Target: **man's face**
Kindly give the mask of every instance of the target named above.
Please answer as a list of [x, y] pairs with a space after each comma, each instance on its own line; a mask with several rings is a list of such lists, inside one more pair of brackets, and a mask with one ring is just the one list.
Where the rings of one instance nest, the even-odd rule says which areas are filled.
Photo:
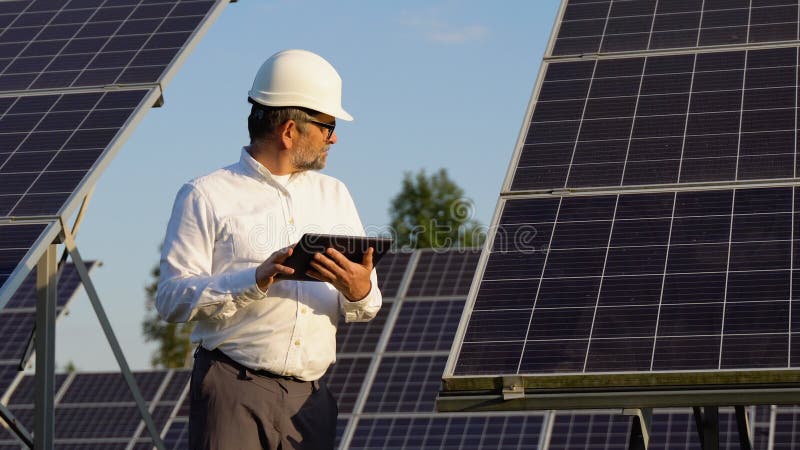
[[[307, 122], [303, 136], [300, 140], [293, 155], [293, 163], [296, 171], [316, 170], [320, 170], [325, 167], [327, 156], [330, 146], [335, 143], [337, 139], [334, 132], [329, 139], [327, 129], [315, 123]], [[312, 116], [314, 120], [325, 123], [335, 123], [335, 119], [331, 116], [321, 114], [317, 116]]]

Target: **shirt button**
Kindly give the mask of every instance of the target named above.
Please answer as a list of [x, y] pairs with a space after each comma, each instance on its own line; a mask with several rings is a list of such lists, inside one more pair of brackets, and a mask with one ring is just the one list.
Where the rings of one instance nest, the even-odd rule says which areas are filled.
[[294, 343], [295, 346], [300, 346], [300, 341], [298, 340], [297, 339]]
[[288, 221], [288, 223], [293, 225], [294, 223], [293, 217], [292, 219], [291, 217]]
[[301, 310], [302, 315], [303, 314], [306, 314], [307, 312], [307, 308], [303, 307]]

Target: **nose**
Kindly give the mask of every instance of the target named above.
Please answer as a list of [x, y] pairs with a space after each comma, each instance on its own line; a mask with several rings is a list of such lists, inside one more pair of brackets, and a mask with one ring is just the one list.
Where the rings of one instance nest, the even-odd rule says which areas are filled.
[[327, 141], [331, 144], [336, 144], [337, 140], [338, 142], [338, 137], [335, 130], [333, 132], [329, 140]]

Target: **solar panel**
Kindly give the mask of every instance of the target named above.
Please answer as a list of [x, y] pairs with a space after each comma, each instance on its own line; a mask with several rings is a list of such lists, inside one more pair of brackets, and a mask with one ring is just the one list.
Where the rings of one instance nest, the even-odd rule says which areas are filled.
[[381, 448], [390, 449], [411, 449], [430, 450], [446, 448], [471, 449], [522, 448], [537, 448], [542, 421], [542, 415], [527, 415], [529, 416], [471, 417], [403, 417], [367, 418], [360, 420], [353, 439], [348, 448], [352, 450]]
[[659, 1], [653, 0], [625, 1], [567, 0], [552, 50], [552, 55], [571, 55], [666, 49], [682, 49], [702, 47], [792, 41], [798, 40], [798, 4], [791, 0], [734, 0], [701, 0]]
[[[0, 7], [0, 221], [71, 215], [135, 124], [160, 98], [164, 87], [189, 49], [228, 2], [222, 0], [132, 1], [68, 0], [4, 1]], [[4, 304], [43, 251], [42, 245], [50, 244], [56, 231], [55, 227], [25, 258], [0, 259], [0, 306]], [[11, 271], [15, 271], [15, 279], [8, 280]]]
[[381, 260], [376, 270], [377, 272], [380, 289], [385, 300], [396, 296], [400, 285], [411, 257], [412, 253], [408, 252], [393, 252], [384, 256]]
[[464, 302], [463, 298], [458, 300], [414, 301], [405, 300], [400, 310], [385, 350], [395, 352], [444, 351], [448, 351], [452, 344], [463, 308]]
[[432, 296], [466, 296], [480, 255], [480, 249], [469, 248], [460, 250], [452, 249], [447, 251], [437, 250], [420, 250], [420, 256], [405, 297]]
[[789, 180], [797, 175], [796, 161], [797, 47], [760, 49], [576, 61], [546, 62], [544, 75], [525, 140], [515, 164], [516, 169], [508, 189], [512, 191], [548, 190], [562, 188], [615, 187], [765, 180]]
[[206, 17], [214, 11], [215, 0], [192, 0], [143, 2], [127, 1], [106, 3], [102, 1], [66, 1], [4, 2], [0, 15], [0, 91], [100, 87], [161, 82], [166, 70]]
[[[686, 375], [687, 384], [720, 383], [726, 370], [760, 369], [777, 373], [797, 367], [798, 360], [790, 345], [796, 324], [790, 313], [795, 302], [792, 292], [795, 216], [795, 187], [758, 189], [729, 189], [580, 197], [509, 199], [503, 203], [498, 230], [459, 351], [453, 375], [509, 375], [538, 376], [603, 374], [603, 379], [615, 379], [608, 374], [621, 373], [630, 382], [631, 374], [670, 372], [670, 380], [679, 385], [677, 371], [705, 371], [715, 376]], [[582, 383], [583, 377], [560, 378], [558, 383]], [[522, 242], [514, 239], [524, 228], [532, 239]]]
[[347, 358], [337, 357], [337, 361], [328, 370], [323, 378], [334, 396], [337, 400], [340, 414], [344, 414], [351, 413], [359, 395], [361, 388], [371, 360], [371, 357], [353, 358]]
[[[135, 448], [152, 448], [151, 440], [144, 429], [140, 414], [132, 399], [120, 373], [74, 373], [56, 375], [55, 440], [57, 448], [126, 448], [132, 441]], [[182, 372], [150, 371], [134, 373], [143, 395], [150, 405], [154, 422], [158, 430], [164, 430], [170, 418], [182, 400], [189, 374]], [[34, 397], [35, 382], [33, 376], [28, 375], [23, 378], [10, 396], [9, 407], [15, 415], [28, 429], [32, 429], [34, 417]], [[0, 436], [0, 448], [16, 445], [15, 438], [8, 433]], [[176, 396], [178, 389], [182, 393]]]
[[393, 308], [394, 302], [385, 302], [375, 318], [368, 322], [339, 323], [337, 327], [336, 342], [337, 355], [350, 354], [366, 353], [370, 354], [374, 352], [377, 344], [385, 325], [390, 311]]
[[0, 99], [3, 105], [0, 121], [0, 138], [3, 142], [0, 158], [0, 217], [19, 216], [57, 215], [67, 200], [104, 155], [136, 112], [153, 104], [153, 90], [132, 90], [127, 91], [8, 97]]

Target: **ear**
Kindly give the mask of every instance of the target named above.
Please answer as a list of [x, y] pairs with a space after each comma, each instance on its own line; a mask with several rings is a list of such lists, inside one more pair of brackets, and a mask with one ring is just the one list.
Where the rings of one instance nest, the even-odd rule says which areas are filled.
[[294, 120], [290, 119], [280, 125], [276, 131], [278, 137], [279, 142], [282, 144], [283, 148], [288, 149], [292, 148], [295, 141], [299, 135], [299, 131], [297, 127], [297, 124]]

